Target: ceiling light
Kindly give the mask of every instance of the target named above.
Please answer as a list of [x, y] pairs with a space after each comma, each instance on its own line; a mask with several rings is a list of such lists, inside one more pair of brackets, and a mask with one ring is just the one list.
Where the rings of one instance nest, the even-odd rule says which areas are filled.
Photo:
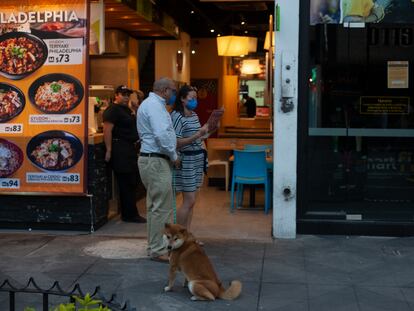
[[191, 50], [191, 54], [195, 54], [197, 52], [194, 50], [195, 49]]
[[270, 34], [268, 30], [266, 33], [266, 35], [264, 44], [264, 48], [265, 50], [269, 50], [270, 46], [272, 46], [273, 48], [275, 39], [274, 36], [275, 38], [275, 34], [276, 33], [272, 32], [272, 35], [273, 33], [271, 45], [270, 44]]
[[260, 63], [259, 59], [246, 59], [242, 61], [241, 73], [244, 74], [257, 74], [261, 73]]
[[245, 25], [245, 21], [243, 21], [242, 20], [241, 25]]
[[246, 30], [243, 32], [246, 34], [249, 32]]
[[249, 37], [239, 36], [221, 36], [216, 38], [217, 42], [217, 48], [219, 57], [220, 56], [238, 56], [243, 54], [244, 55], [248, 54], [249, 50]]
[[178, 50], [177, 53], [180, 54], [183, 52], [180, 50]]
[[248, 47], [248, 51], [249, 53], [254, 52], [258, 51], [257, 50], [257, 38], [255, 37], [248, 37], [249, 41]]
[[192, 11], [191, 9], [190, 14], [194, 14], [195, 13], [193, 9]]
[[213, 33], [216, 31], [214, 29], [210, 29], [210, 32]]

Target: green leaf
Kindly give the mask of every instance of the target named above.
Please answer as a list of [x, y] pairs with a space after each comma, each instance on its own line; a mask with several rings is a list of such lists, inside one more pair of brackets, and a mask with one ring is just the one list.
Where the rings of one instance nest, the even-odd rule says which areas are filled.
[[60, 91], [62, 87], [60, 84], [56, 83], [52, 83], [50, 86], [50, 87], [54, 93], [56, 93]]
[[54, 311], [76, 311], [75, 305], [72, 303], [69, 303], [65, 304], [60, 304], [58, 307], [54, 308]]
[[57, 144], [51, 144], [48, 149], [50, 153], [51, 152], [59, 152], [60, 150], [60, 146]]

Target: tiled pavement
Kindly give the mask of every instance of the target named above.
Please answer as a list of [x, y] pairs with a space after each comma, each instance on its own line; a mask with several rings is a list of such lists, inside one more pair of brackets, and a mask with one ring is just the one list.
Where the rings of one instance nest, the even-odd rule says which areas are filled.
[[[68, 234], [22, 233], [8, 231], [0, 233], [0, 280], [9, 279], [15, 286], [23, 286], [31, 275], [43, 287], [49, 287], [57, 279], [66, 290], [79, 283], [84, 291], [91, 292], [98, 284], [107, 295], [117, 292], [119, 300], [127, 299], [139, 310], [163, 311], [212, 310], [279, 310], [294, 311], [307, 310], [324, 311], [341, 310], [348, 311], [359, 310], [366, 311], [389, 310], [395, 311], [414, 310], [414, 238], [395, 238], [332, 236], [299, 236], [294, 240], [279, 240], [256, 242], [240, 240], [205, 239], [205, 249], [223, 282], [238, 279], [243, 282], [243, 291], [239, 299], [233, 301], [197, 302], [190, 301], [190, 293], [180, 285], [183, 279], [178, 278], [174, 292], [164, 293], [163, 288], [166, 284], [168, 265], [149, 261], [142, 252], [133, 252], [136, 244], [138, 249], [146, 244], [143, 238], [90, 234]], [[38, 306], [41, 298], [26, 295], [18, 296], [18, 311], [29, 305]], [[107, 249], [101, 249], [101, 255], [110, 254], [104, 258], [86, 251], [87, 248], [103, 248], [104, 242], [115, 240]], [[8, 310], [7, 294], [0, 292], [0, 311]]]

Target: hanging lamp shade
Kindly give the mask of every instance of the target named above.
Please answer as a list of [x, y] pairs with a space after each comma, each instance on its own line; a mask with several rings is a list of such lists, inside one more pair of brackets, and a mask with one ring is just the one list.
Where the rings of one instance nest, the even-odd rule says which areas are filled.
[[239, 36], [219, 36], [221, 37], [217, 37], [217, 45], [218, 55], [221, 56], [237, 56], [244, 55], [248, 54], [249, 50], [249, 37]]
[[275, 34], [273, 31], [272, 34], [273, 34], [271, 44], [270, 41], [270, 34], [268, 30], [266, 33], [266, 35], [264, 45], [264, 49], [267, 50], [269, 50], [270, 46], [274, 47], [274, 40], [275, 42], [274, 38]]
[[249, 46], [248, 51], [249, 53], [253, 52], [253, 53], [257, 51], [257, 38], [253, 37], [248, 37], [249, 39]]
[[257, 74], [261, 73], [260, 63], [259, 59], [246, 59], [242, 61], [241, 72], [243, 74], [249, 75], [247, 74]]

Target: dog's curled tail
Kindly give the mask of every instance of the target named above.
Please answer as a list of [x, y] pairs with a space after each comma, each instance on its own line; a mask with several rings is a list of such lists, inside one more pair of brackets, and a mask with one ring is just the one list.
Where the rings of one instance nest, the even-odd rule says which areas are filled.
[[226, 300], [232, 300], [237, 298], [240, 294], [242, 290], [242, 284], [240, 281], [236, 280], [235, 280], [233, 281], [232, 281], [229, 288], [225, 289], [222, 286], [219, 296], [219, 298]]

